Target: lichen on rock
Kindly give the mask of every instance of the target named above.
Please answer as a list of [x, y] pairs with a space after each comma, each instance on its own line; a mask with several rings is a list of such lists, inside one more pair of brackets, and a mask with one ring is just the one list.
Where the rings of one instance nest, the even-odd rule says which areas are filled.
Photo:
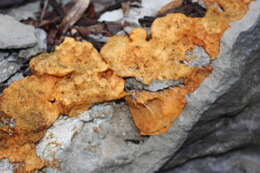
[[85, 110], [92, 105], [100, 102], [118, 99], [123, 97], [125, 95], [124, 90], [124, 80], [116, 75], [113, 71], [110, 70], [108, 66], [94, 47], [89, 42], [77, 42], [71, 38], [66, 38], [62, 44], [56, 48], [55, 52], [48, 54], [39, 55], [30, 62], [30, 66], [33, 72], [38, 75], [50, 75], [59, 77], [63, 77], [56, 83], [53, 96], [58, 103], [62, 108], [62, 113], [72, 116], [78, 115], [81, 111]]
[[126, 100], [130, 108], [133, 119], [137, 127], [139, 128], [141, 135], [157, 135], [161, 134], [166, 133], [172, 124], [172, 123], [178, 116], [182, 111], [186, 102], [185, 100], [185, 96], [188, 92], [182, 88], [173, 87], [175, 88], [170, 88], [163, 91], [155, 92], [151, 92], [143, 91], [135, 92], [130, 96], [126, 97]]
[[[33, 75], [22, 80], [14, 82], [5, 90], [0, 98], [0, 159], [7, 158], [12, 162], [21, 162], [20, 172], [31, 172], [36, 169], [42, 168], [46, 163], [40, 160], [35, 153], [35, 145], [43, 136], [47, 128], [51, 126], [61, 113], [75, 116], [97, 103], [119, 99], [125, 97], [136, 125], [142, 135], [156, 135], [166, 133], [171, 126], [173, 121], [178, 117], [183, 110], [186, 102], [185, 96], [194, 91], [213, 70], [211, 66], [203, 67], [191, 67], [184, 62], [192, 60], [185, 54], [196, 46], [202, 46], [213, 60], [219, 54], [219, 46], [221, 37], [232, 21], [240, 19], [247, 12], [247, 6], [250, 0], [205, 0], [208, 9], [204, 18], [191, 18], [181, 14], [171, 14], [155, 20], [151, 28], [151, 38], [147, 38], [147, 32], [141, 28], [133, 30], [130, 36], [112, 36], [99, 53], [89, 42], [77, 42], [71, 38], [67, 38], [53, 53], [39, 55], [30, 62]], [[124, 93], [124, 77], [133, 77], [146, 84], [150, 84], [156, 80], [183, 80], [183, 86], [172, 87], [155, 92], [139, 91]], [[3, 123], [7, 118], [14, 122], [13, 126], [7, 123]]]
[[126, 100], [129, 106], [134, 121], [142, 136], [143, 135], [157, 135], [167, 133], [173, 122], [183, 110], [186, 102], [185, 96], [189, 93], [193, 92], [197, 88], [198, 88], [200, 84], [212, 71], [212, 67], [208, 66], [209, 67], [203, 67], [195, 69], [192, 74], [184, 80], [184, 87], [171, 87], [162, 91], [154, 92], [142, 91], [138, 91], [131, 93], [131, 95], [126, 97]]
[[3, 93], [0, 100], [0, 105], [1, 117], [6, 117], [15, 121], [15, 127], [9, 127], [6, 125], [0, 128], [1, 143], [0, 150], [0, 158], [8, 158], [13, 162], [24, 162], [24, 167], [20, 169], [30, 172], [35, 169], [41, 168], [44, 164], [35, 154], [35, 145], [43, 136], [47, 128], [51, 126], [60, 114], [67, 114], [71, 116], [77, 115], [82, 111], [87, 109], [92, 105], [97, 103], [121, 98], [125, 95], [124, 90], [124, 80], [119, 77], [112, 71], [108, 67], [97, 52], [90, 43], [86, 43], [76, 42], [74, 39], [66, 38], [63, 44], [58, 47], [56, 51], [50, 54], [42, 54], [32, 60], [30, 65], [34, 75], [12, 83]]

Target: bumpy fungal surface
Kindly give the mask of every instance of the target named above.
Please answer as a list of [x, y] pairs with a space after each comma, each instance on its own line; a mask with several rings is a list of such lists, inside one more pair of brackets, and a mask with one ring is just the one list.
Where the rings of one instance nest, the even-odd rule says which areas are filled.
[[63, 44], [57, 47], [55, 52], [48, 54], [43, 54], [36, 57], [29, 63], [34, 75], [13, 83], [8, 88], [4, 90], [3, 94], [0, 99], [0, 107], [1, 117], [10, 120], [14, 120], [14, 127], [10, 128], [6, 122], [6, 126], [0, 126], [0, 158], [8, 158], [14, 162], [22, 162], [23, 166], [21, 170], [27, 172], [43, 167], [44, 163], [35, 155], [35, 145], [43, 136], [47, 128], [62, 114], [67, 114], [70, 116], [78, 115], [81, 111], [88, 109], [88, 107], [96, 103], [113, 100], [121, 98], [125, 95], [124, 88], [124, 80], [116, 75], [113, 71], [110, 70], [99, 54], [90, 43], [84, 42], [85, 43], [77, 42], [71, 38], [66, 38]]
[[57, 47], [55, 52], [48, 54], [42, 54], [35, 58], [30, 62], [30, 66], [33, 72], [37, 75], [50, 75], [59, 77], [63, 77], [56, 83], [53, 93], [55, 100], [62, 108], [62, 113], [72, 116], [78, 115], [81, 111], [85, 110], [90, 106], [96, 103], [122, 98], [125, 95], [124, 90], [124, 80], [116, 75], [113, 71], [110, 70], [108, 66], [103, 60], [95, 48], [89, 42], [77, 42], [70, 38], [66, 38], [62, 45]]
[[182, 63], [182, 61], [186, 60], [185, 56], [185, 52], [188, 48], [185, 44], [181, 43], [174, 43], [164, 42], [164, 40], [160, 40], [152, 39], [148, 41], [146, 39], [147, 35], [145, 30], [141, 28], [133, 30], [129, 37], [125, 36], [117, 36], [110, 38], [108, 42], [101, 50], [101, 54], [111, 67], [119, 76], [124, 77], [134, 77], [140, 80], [146, 84], [150, 84], [154, 80], [179, 80], [184, 78], [188, 76], [192, 73], [193, 68], [191, 68], [187, 65]]
[[186, 102], [185, 100], [185, 96], [188, 92], [182, 88], [173, 87], [175, 88], [170, 88], [166, 90], [157, 92], [156, 93], [150, 92], [145, 91], [135, 92], [130, 96], [126, 97], [126, 100], [130, 108], [133, 119], [136, 125], [139, 129], [142, 135], [157, 135], [161, 134], [166, 133], [171, 126], [173, 121], [175, 120], [182, 111]]
[[[0, 158], [7, 158], [13, 162], [23, 162], [24, 166], [21, 170], [28, 171], [33, 170], [35, 167], [40, 169], [44, 165], [42, 161], [36, 156], [35, 151], [35, 143], [40, 140], [43, 136], [46, 129], [56, 120], [59, 115], [60, 110], [58, 105], [51, 102], [52, 98], [52, 94], [54, 87], [57, 78], [49, 76], [37, 77], [33, 75], [22, 80], [14, 82], [8, 89], [4, 90], [3, 95], [0, 99], [0, 103], [1, 117], [5, 119], [6, 121], [10, 120], [14, 120], [14, 124], [10, 127], [7, 122], [5, 126], [0, 127], [0, 134], [1, 138], [0, 143]], [[4, 121], [2, 118], [2, 122]]]
[[[21, 165], [16, 172], [28, 173], [47, 165], [37, 157], [35, 150], [36, 143], [43, 137], [45, 132], [54, 122], [60, 114], [66, 114], [73, 117], [96, 103], [119, 99], [124, 97], [130, 108], [134, 122], [142, 135], [157, 135], [166, 133], [171, 126], [173, 121], [178, 117], [184, 108], [186, 103], [185, 96], [198, 88], [201, 83], [212, 71], [212, 67], [189, 67], [186, 62], [190, 60], [186, 55], [187, 51], [191, 51], [194, 46], [203, 46], [212, 59], [216, 58], [219, 52], [220, 39], [230, 22], [240, 19], [246, 14], [247, 6], [251, 0], [204, 0], [208, 8], [206, 15], [202, 18], [191, 18], [181, 14], [170, 14], [164, 17], [156, 19], [152, 25], [150, 39], [148, 39], [146, 31], [141, 28], [133, 30], [130, 36], [112, 36], [99, 53], [89, 42], [77, 42], [71, 38], [67, 38], [53, 53], [40, 55], [34, 58], [30, 63], [33, 75], [22, 80], [14, 82], [6, 89], [0, 97], [0, 159], [7, 158], [12, 162], [17, 162]], [[124, 92], [124, 77], [134, 77], [145, 84], [149, 84], [155, 80], [178, 80], [183, 81], [183, 86], [168, 88], [157, 92], [137, 91], [128, 93]]]
[[142, 135], [157, 135], [162, 134], [168, 132], [169, 128], [171, 127], [173, 122], [183, 110], [186, 102], [185, 96], [189, 93], [193, 92], [197, 88], [198, 88], [200, 84], [212, 71], [212, 67], [208, 66], [209, 67], [204, 67], [194, 70], [192, 74], [183, 81], [185, 85], [181, 88], [182, 87], [171, 87], [162, 91], [156, 92], [138, 91], [131, 93], [131, 96], [127, 96], [126, 100], [130, 108], [131, 113], [134, 121], [137, 127]]

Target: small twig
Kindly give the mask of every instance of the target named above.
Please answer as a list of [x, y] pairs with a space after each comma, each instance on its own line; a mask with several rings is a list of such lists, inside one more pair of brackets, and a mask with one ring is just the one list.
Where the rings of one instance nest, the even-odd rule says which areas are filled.
[[49, 2], [50, 4], [59, 16], [63, 18], [65, 15], [64, 11], [60, 4], [58, 4], [56, 0], [50, 0]]
[[43, 0], [43, 6], [40, 17], [40, 21], [42, 21], [43, 20], [48, 8], [49, 0]]
[[63, 34], [67, 32], [69, 28], [70, 28], [80, 19], [84, 12], [88, 7], [90, 3], [90, 0], [76, 0], [76, 2], [74, 6], [70, 9], [64, 18], [58, 30], [58, 34]]

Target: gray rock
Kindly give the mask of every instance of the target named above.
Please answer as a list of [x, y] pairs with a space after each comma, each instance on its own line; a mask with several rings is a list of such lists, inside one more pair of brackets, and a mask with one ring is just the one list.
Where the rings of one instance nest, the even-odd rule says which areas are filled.
[[183, 82], [181, 81], [177, 81], [161, 80], [156, 80], [152, 82], [149, 86], [145, 86], [144, 89], [150, 91], [154, 92], [168, 88], [173, 86], [177, 86], [177, 85], [179, 86], [183, 84]]
[[159, 91], [173, 86], [179, 86], [183, 84], [183, 82], [182, 81], [178, 81], [162, 80], [154, 80], [150, 85], [146, 85], [139, 81], [134, 78], [128, 78], [124, 81], [126, 81], [125, 86], [126, 90], [128, 91], [145, 90], [153, 92]]
[[[54, 160], [64, 160], [61, 164], [62, 170], [61, 172], [103, 172], [108, 167], [116, 166], [123, 164], [128, 164], [132, 162], [134, 158], [132, 151], [139, 149], [137, 144], [145, 142], [146, 137], [140, 137], [132, 122], [128, 108], [124, 103], [111, 103], [109, 104], [104, 104], [93, 106], [92, 109], [74, 118], [70, 118], [62, 117], [49, 129], [44, 138], [37, 147], [37, 153], [42, 159], [50, 161]], [[46, 172], [60, 172], [60, 171], [48, 168], [47, 167]]]
[[47, 35], [45, 31], [41, 29], [35, 29], [35, 34], [37, 41], [36, 45], [34, 47], [30, 48], [24, 49], [20, 51], [18, 56], [21, 58], [28, 60], [32, 57], [40, 53], [46, 52], [47, 50]]
[[4, 60], [9, 54], [9, 53], [2, 51], [4, 52], [0, 52], [0, 61]]
[[228, 152], [227, 153], [226, 155], [213, 156], [209, 156], [205, 158], [198, 158], [191, 162], [188, 162], [185, 166], [181, 166], [173, 170], [167, 171], [162, 173], [259, 173], [260, 167], [259, 165], [260, 159], [259, 160], [260, 150], [259, 145], [254, 145], [246, 148], [242, 148], [237, 151], [236, 150]]
[[24, 77], [23, 73], [18, 73], [20, 72], [17, 73], [10, 77], [6, 83], [8, 85], [10, 85], [12, 82], [23, 79]]
[[13, 75], [20, 69], [21, 65], [22, 64], [17, 63], [14, 61], [13, 60], [13, 56], [9, 56], [8, 58], [4, 59], [1, 61], [0, 62], [0, 83], [4, 82], [5, 81], [11, 77]]
[[13, 173], [14, 167], [14, 165], [9, 163], [10, 162], [6, 159], [2, 159], [4, 160], [0, 160], [0, 172], [3, 173]]
[[[24, 74], [20, 73], [16, 74], [21, 68], [22, 66], [26, 65], [26, 62], [32, 57], [40, 53], [45, 52], [46, 52], [47, 48], [47, 37], [46, 33], [42, 30], [40, 29], [36, 29], [35, 32], [37, 43], [33, 47], [25, 49], [20, 49], [12, 50], [13, 54], [7, 53], [7, 50], [0, 52], [0, 83], [5, 82], [3, 85], [7, 85], [11, 83], [12, 81], [22, 79]], [[6, 81], [6, 80], [10, 78], [12, 78], [10, 80]]]
[[[236, 150], [252, 145], [259, 145], [259, 135], [260, 95], [260, 63], [259, 59], [260, 55], [260, 47], [259, 43], [260, 39], [259, 33], [260, 25], [260, 17], [259, 15], [257, 21], [250, 29], [243, 33], [234, 35], [235, 37], [230, 37], [231, 30], [226, 32], [222, 43], [225, 45], [229, 45], [236, 38], [236, 42], [230, 48], [231, 50], [229, 54], [234, 58], [232, 62], [223, 62], [221, 66], [220, 62], [218, 67], [227, 65], [233, 67], [233, 76], [230, 80], [236, 79], [228, 90], [211, 105], [209, 109], [203, 113], [199, 121], [194, 127], [190, 133], [188, 139], [182, 147], [162, 169], [161, 171], [167, 169], [172, 169], [171, 172], [181, 172], [190, 168], [195, 168], [194, 173], [200, 170], [194, 165], [199, 164], [203, 165], [200, 168], [205, 167], [200, 171], [203, 173], [203, 169], [212, 169], [212, 171], [219, 166], [220, 169], [222, 161], [232, 162], [229, 158], [229, 151]], [[219, 164], [214, 167], [208, 166], [208, 167], [204, 164], [211, 160], [206, 156], [215, 157], [221, 155], [221, 159], [216, 159]], [[242, 20], [233, 24], [233, 31], [238, 29], [238, 27], [244, 28], [247, 25], [242, 25]], [[255, 19], [249, 12], [248, 18]], [[228, 81], [223, 81], [224, 86]], [[251, 159], [255, 159], [253, 155]], [[180, 169], [177, 167], [182, 165]], [[225, 172], [224, 167], [222, 172]]]
[[186, 52], [186, 56], [192, 60], [190, 61], [184, 62], [190, 66], [205, 66], [209, 64], [210, 64], [211, 60], [209, 56], [202, 47], [200, 47], [196, 46], [191, 52]]
[[[58, 129], [63, 126], [64, 134], [64, 138], [60, 138], [62, 143], [63, 139], [69, 139], [69, 145], [62, 145], [61, 149], [55, 150], [55, 158], [61, 159], [61, 171], [48, 168], [44, 171], [48, 173], [56, 173], [60, 172], [65, 173], [73, 172], [82, 173], [88, 172], [89, 173], [120, 173], [124, 172], [131, 173], [151, 173], [157, 171], [171, 159], [183, 144], [193, 127], [200, 119], [205, 121], [212, 120], [211, 126], [214, 126], [214, 119], [229, 112], [234, 113], [239, 110], [243, 110], [248, 104], [253, 105], [260, 101], [260, 86], [259, 88], [260, 74], [259, 70], [260, 62], [259, 54], [260, 52], [260, 13], [259, 8], [260, 4], [260, 0], [256, 0], [250, 4], [249, 11], [242, 20], [232, 23], [230, 28], [225, 33], [221, 42], [221, 51], [217, 59], [211, 63], [215, 69], [212, 73], [201, 85], [195, 92], [187, 96], [187, 103], [184, 110], [181, 115], [175, 122], [173, 126], [167, 134], [146, 138], [138, 136], [136, 130], [131, 123], [129, 111], [123, 102], [118, 104], [114, 103], [107, 105], [101, 105], [97, 107], [93, 107], [85, 118], [78, 118], [67, 120], [62, 120], [63, 123], [52, 126]], [[48, 143], [45, 137], [40, 143], [38, 153], [42, 157], [48, 160], [50, 155], [45, 153], [48, 149], [48, 145], [40, 145]], [[79, 129], [75, 135], [65, 132], [75, 126], [74, 122]], [[90, 116], [90, 114], [96, 114], [102, 116]], [[67, 126], [65, 121], [72, 124]], [[227, 146], [223, 152], [229, 149]], [[173, 163], [169, 162], [168, 166]]]
[[138, 3], [138, 1], [132, 1], [133, 5], [136, 5], [140, 7], [141, 8], [130, 8], [129, 12], [126, 14], [124, 19], [122, 20], [124, 21], [134, 25], [139, 26], [139, 22], [138, 21], [139, 19], [144, 17], [145, 16], [154, 16], [158, 13], [161, 8], [170, 2], [172, 1], [170, 0], [159, 0], [161, 1], [155, 0], [143, 0]]
[[24, 5], [16, 7], [14, 7], [7, 11], [5, 14], [9, 15], [13, 17], [17, 20], [19, 20], [17, 21], [26, 20], [30, 18], [32, 19], [36, 19], [36, 15], [40, 10], [40, 3], [39, 1], [35, 1], [33, 2], [27, 3]]
[[34, 46], [37, 42], [35, 35], [35, 30], [33, 26], [23, 24], [17, 21], [13, 18], [9, 16], [0, 14], [0, 49], [11, 49], [26, 48]]
[[197, 3], [201, 6], [205, 8], [206, 8], [206, 6], [203, 0], [192, 0], [193, 3]]
[[[171, 161], [167, 163], [161, 171], [172, 169], [169, 171], [164, 171], [167, 172], [180, 173], [184, 172], [188, 172], [187, 170], [191, 168], [196, 172], [198, 172], [200, 168], [202, 173], [206, 169], [211, 169], [213, 170], [207, 172], [213, 172], [214, 169], [219, 169], [216, 172], [224, 171], [226, 169], [230, 170], [232, 167], [232, 163], [228, 166], [222, 167], [221, 164], [223, 162], [230, 163], [234, 162], [233, 158], [237, 158], [236, 154], [237, 155], [246, 157], [250, 160], [254, 160], [255, 156], [259, 157], [260, 153], [256, 153], [250, 157], [247, 153], [242, 152], [241, 150], [249, 148], [260, 145], [260, 140], [259, 142], [260, 134], [259, 132], [260, 128], [259, 124], [260, 122], [260, 100], [257, 104], [251, 103], [245, 108], [241, 111], [232, 113], [233, 115], [229, 114], [223, 115], [219, 118], [215, 119], [214, 121], [204, 122], [199, 121], [193, 129], [189, 136], [187, 140], [182, 147], [174, 156]], [[212, 159], [217, 162], [220, 164], [214, 164], [214, 166], [206, 165]], [[229, 153], [234, 153], [235, 157], [231, 157]], [[197, 168], [198, 161], [201, 166]], [[256, 151], [260, 151], [257, 148]], [[238, 170], [233, 172], [239, 172]], [[196, 171], [193, 169], [197, 169]]]

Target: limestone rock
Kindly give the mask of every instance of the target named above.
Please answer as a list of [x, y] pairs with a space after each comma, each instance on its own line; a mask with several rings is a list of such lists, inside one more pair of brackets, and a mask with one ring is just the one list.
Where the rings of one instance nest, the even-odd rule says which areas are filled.
[[[212, 120], [219, 115], [228, 111], [237, 110], [235, 107], [240, 108], [248, 104], [245, 103], [253, 103], [259, 100], [259, 67], [260, 35], [258, 34], [260, 26], [260, 12], [258, 8], [260, 5], [260, 0], [256, 0], [251, 3], [247, 14], [242, 20], [232, 23], [230, 28], [225, 32], [220, 45], [221, 51], [217, 59], [212, 62], [214, 69], [211, 75], [205, 79], [199, 88], [187, 96], [187, 104], [184, 110], [167, 134], [137, 140], [136, 138], [130, 142], [125, 143], [118, 133], [120, 132], [118, 123], [114, 126], [112, 122], [107, 122], [96, 119], [86, 123], [82, 130], [76, 135], [72, 141], [72, 145], [65, 147], [60, 154], [60, 158], [64, 158], [61, 164], [61, 172], [72, 172], [83, 173], [87, 172], [94, 173], [104, 172], [109, 173], [119, 173], [123, 172], [132, 173], [148, 173], [155, 172], [171, 158], [182, 145], [192, 128], [198, 121], [201, 117]], [[129, 114], [129, 110], [123, 108], [122, 104], [114, 107], [114, 113], [112, 117], [124, 120]], [[98, 122], [102, 127], [100, 133], [91, 132]], [[124, 124], [126, 135], [130, 134], [134, 135], [133, 129], [129, 131]], [[221, 96], [230, 93], [227, 101], [224, 103]], [[46, 172], [50, 173], [59, 172], [58, 170], [47, 168]], [[235, 88], [244, 88], [235, 92], [231, 94]], [[230, 103], [223, 107], [223, 104]], [[207, 111], [208, 116], [205, 116]], [[103, 127], [107, 127], [109, 130]]]
[[35, 35], [37, 42], [35, 46], [30, 48], [24, 49], [20, 51], [18, 56], [21, 58], [28, 60], [32, 57], [38, 55], [36, 54], [42, 53], [47, 51], [47, 35], [45, 31], [41, 29], [35, 29]]
[[[244, 108], [249, 104], [254, 104], [260, 100], [259, 77], [259, 69], [260, 35], [258, 34], [260, 26], [260, 0], [256, 0], [250, 4], [249, 10], [247, 14], [242, 20], [232, 23], [230, 29], [225, 32], [220, 45], [221, 51], [216, 60], [212, 62], [214, 69], [212, 73], [201, 85], [195, 92], [187, 96], [187, 104], [184, 110], [168, 133], [160, 136], [140, 137], [132, 123], [129, 111], [125, 104], [120, 102], [94, 106], [84, 115], [77, 117], [60, 119], [47, 133], [45, 137], [38, 145], [38, 155], [47, 160], [51, 160], [53, 155], [59, 162], [60, 170], [54, 168], [45, 168], [46, 173], [55, 173], [72, 172], [83, 173], [87, 172], [92, 173], [119, 173], [123, 172], [130, 173], [151, 173], [158, 170], [175, 155], [176, 151], [180, 148], [188, 136], [193, 127], [199, 120], [212, 122], [221, 115], [226, 115], [226, 113], [233, 113]], [[55, 141], [59, 144], [54, 147], [48, 144], [56, 144]], [[69, 133], [65, 133], [68, 129], [73, 129]], [[210, 127], [215, 127], [213, 123]]]
[[[207, 121], [203, 118], [196, 124], [182, 148], [176, 154], [168, 164], [162, 169], [170, 171], [160, 171], [164, 173], [191, 173], [192, 169], [192, 173], [207, 172], [225, 173], [236, 172], [256, 173], [259, 172], [259, 166], [257, 166], [259, 161], [259, 140], [257, 140], [260, 136], [259, 132], [260, 108], [260, 104], [259, 100], [256, 102], [251, 100], [249, 104], [245, 107], [241, 105], [243, 107], [232, 106], [238, 109], [231, 112], [226, 112], [226, 114], [218, 115], [214, 121]], [[220, 110], [227, 110], [229, 106], [227, 102]], [[208, 118], [209, 114], [205, 112], [204, 117]], [[258, 93], [258, 100], [260, 95]]]
[[[24, 49], [14, 49], [10, 51], [6, 50], [2, 50], [0, 53], [0, 83], [4, 82], [7, 84], [5, 85], [10, 84], [10, 81], [13, 81], [17, 79], [13, 79], [9, 81], [6, 81], [14, 75], [20, 70], [23, 65], [24, 67], [26, 61], [30, 59], [31, 57], [36, 55], [47, 50], [47, 36], [45, 32], [43, 30], [39, 29], [35, 29], [36, 43], [33, 47]], [[22, 72], [18, 75], [18, 79], [21, 79]], [[13, 53], [8, 53], [11, 52]]]
[[13, 173], [14, 168], [15, 166], [13, 164], [9, 163], [10, 162], [6, 159], [2, 160], [0, 160], [0, 172], [3, 173]]
[[9, 16], [0, 14], [0, 49], [14, 49], [31, 47], [35, 45], [37, 41], [35, 35], [35, 30], [32, 26], [23, 24], [17, 21], [13, 18]]
[[0, 57], [0, 83], [4, 82], [5, 81], [11, 76], [14, 74], [20, 69], [21, 65], [22, 64], [17, 63], [14, 61], [12, 61], [16, 58], [14, 56], [10, 56], [7, 58], [3, 58], [2, 61]]
[[34, 1], [27, 3], [24, 5], [16, 7], [14, 7], [7, 11], [6, 14], [11, 16], [15, 18], [15, 19], [19, 21], [29, 19], [29, 18], [36, 19], [36, 15], [40, 8], [40, 4], [39, 1]]

